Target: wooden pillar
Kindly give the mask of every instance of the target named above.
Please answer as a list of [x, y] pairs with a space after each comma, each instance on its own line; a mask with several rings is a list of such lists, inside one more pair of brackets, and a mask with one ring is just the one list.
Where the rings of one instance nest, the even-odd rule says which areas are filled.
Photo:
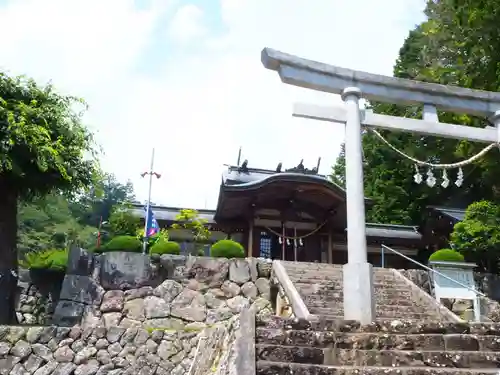
[[286, 231], [285, 222], [282, 222], [282, 241], [281, 252], [281, 256], [282, 260], [286, 260], [285, 252], [286, 250], [286, 241], [285, 237], [286, 235]]
[[253, 216], [249, 221], [248, 240], [247, 257], [253, 257], [253, 247], [254, 227], [254, 223]]
[[332, 230], [330, 227], [328, 230], [328, 244], [327, 253], [328, 263], [332, 264], [333, 262], [333, 245], [332, 234]]

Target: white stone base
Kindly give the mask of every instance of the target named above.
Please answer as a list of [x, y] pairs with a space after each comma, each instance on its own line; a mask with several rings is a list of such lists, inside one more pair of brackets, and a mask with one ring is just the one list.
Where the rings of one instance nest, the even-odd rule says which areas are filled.
[[367, 324], [372, 323], [375, 319], [375, 298], [373, 290], [373, 266], [369, 263], [350, 263], [343, 265], [343, 279], [344, 307], [344, 319], [360, 321], [361, 324]]

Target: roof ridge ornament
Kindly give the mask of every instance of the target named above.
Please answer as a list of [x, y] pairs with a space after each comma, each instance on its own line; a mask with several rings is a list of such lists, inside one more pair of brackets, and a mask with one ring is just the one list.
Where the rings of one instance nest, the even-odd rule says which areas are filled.
[[248, 165], [248, 161], [246, 158], [241, 165], [241, 166], [238, 167], [238, 172], [241, 173], [249, 173]]
[[[319, 157], [317, 166], [311, 169], [305, 167], [303, 163], [304, 159], [301, 159], [300, 163], [295, 167], [289, 168], [290, 169], [285, 169], [285, 172], [292, 173], [300, 173], [308, 175], [317, 175], [321, 158], [320, 159]], [[278, 166], [281, 166], [281, 162], [280, 165]]]

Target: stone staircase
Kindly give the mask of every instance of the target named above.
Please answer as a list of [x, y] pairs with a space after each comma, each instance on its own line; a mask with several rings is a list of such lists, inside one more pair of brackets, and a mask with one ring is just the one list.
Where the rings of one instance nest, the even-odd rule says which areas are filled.
[[291, 304], [295, 298], [296, 311], [308, 319], [260, 316], [256, 319], [255, 332], [255, 369], [251, 372], [260, 375], [351, 375], [357, 374], [374, 375], [473, 375], [500, 374], [500, 324], [484, 323], [465, 323], [398, 272], [390, 269], [374, 268], [374, 292], [376, 303], [376, 321], [368, 325], [362, 325], [358, 322], [344, 320], [343, 307], [343, 275], [341, 266], [327, 264], [280, 262], [275, 269], [276, 275], [285, 286]]
[[[374, 268], [374, 292], [376, 304], [376, 321], [400, 319], [418, 321], [459, 321], [456, 316], [396, 271], [383, 268]], [[342, 266], [329, 264], [317, 263], [281, 262], [288, 276], [302, 299], [310, 314], [335, 319], [343, 319], [343, 277]]]
[[352, 375], [356, 374], [377, 375], [483, 375], [500, 373], [500, 325], [432, 322], [420, 323], [413, 321], [383, 321], [364, 326], [352, 321], [344, 321], [325, 318], [310, 321], [269, 316], [256, 319], [255, 341], [256, 375]]

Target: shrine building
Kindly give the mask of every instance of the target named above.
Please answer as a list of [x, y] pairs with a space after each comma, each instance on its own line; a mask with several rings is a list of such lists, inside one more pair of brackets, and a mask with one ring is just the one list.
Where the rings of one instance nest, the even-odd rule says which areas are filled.
[[[319, 165], [311, 169], [305, 168], [302, 162], [294, 168], [283, 169], [281, 163], [273, 170], [253, 168], [248, 167], [248, 161], [244, 161], [240, 166], [229, 166], [223, 174], [216, 210], [198, 209], [199, 217], [206, 220], [212, 233], [211, 243], [228, 237], [241, 243], [247, 251], [247, 256], [311, 262], [321, 262], [341, 264], [347, 263], [347, 242], [346, 193], [344, 189], [334, 183], [326, 176], [318, 174]], [[381, 244], [384, 244], [410, 257], [415, 257], [419, 249], [425, 247], [422, 236], [417, 227], [410, 226], [367, 223], [366, 230], [369, 262], [378, 267], [382, 264]], [[160, 227], [171, 227], [181, 208], [159, 206], [151, 206]], [[384, 262], [386, 266], [398, 268], [410, 268], [409, 260], [385, 251]], [[191, 240], [190, 234], [180, 230], [169, 230], [170, 238], [187, 246]], [[133, 212], [139, 216], [144, 217], [143, 205], [134, 205]], [[372, 204], [371, 199], [365, 198], [366, 207]]]

